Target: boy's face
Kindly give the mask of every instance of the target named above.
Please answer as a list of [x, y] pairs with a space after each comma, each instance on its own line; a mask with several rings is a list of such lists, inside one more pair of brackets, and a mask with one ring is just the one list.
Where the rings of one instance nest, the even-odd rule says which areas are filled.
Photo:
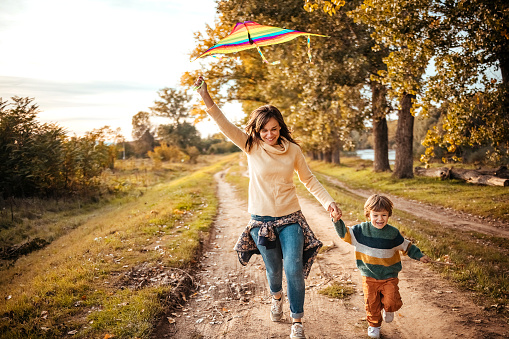
[[373, 226], [378, 229], [381, 229], [388, 223], [389, 215], [388, 211], [384, 210], [380, 211], [372, 211], [374, 210], [370, 211], [370, 220]]

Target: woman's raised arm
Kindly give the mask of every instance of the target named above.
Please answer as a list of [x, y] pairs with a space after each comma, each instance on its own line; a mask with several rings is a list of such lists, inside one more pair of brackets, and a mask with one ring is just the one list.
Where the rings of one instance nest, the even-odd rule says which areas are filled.
[[201, 76], [194, 82], [194, 87], [198, 93], [202, 98], [207, 108], [207, 112], [209, 116], [213, 118], [216, 123], [223, 134], [227, 137], [236, 145], [242, 150], [245, 151], [245, 145], [247, 138], [247, 134], [228, 120], [214, 102], [210, 95], [208, 91], [206, 82], [204, 80]]

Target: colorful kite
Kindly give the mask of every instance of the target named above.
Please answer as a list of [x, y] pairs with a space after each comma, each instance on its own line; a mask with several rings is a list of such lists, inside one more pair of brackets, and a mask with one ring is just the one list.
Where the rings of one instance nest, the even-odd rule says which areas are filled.
[[[287, 42], [299, 36], [306, 35], [307, 37], [309, 59], [311, 62], [310, 41], [310, 36], [327, 37], [324, 35], [316, 34], [263, 25], [250, 21], [246, 21], [241, 23], [237, 23], [230, 34], [195, 59], [210, 55], [221, 54], [227, 54], [241, 51], [253, 48], [257, 49], [265, 63], [269, 63], [262, 53], [260, 47]], [[271, 64], [276, 64], [280, 62], [274, 62]]]

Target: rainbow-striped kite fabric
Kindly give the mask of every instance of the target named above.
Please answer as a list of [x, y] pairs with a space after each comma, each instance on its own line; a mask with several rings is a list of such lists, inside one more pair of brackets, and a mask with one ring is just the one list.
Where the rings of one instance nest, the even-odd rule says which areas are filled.
[[324, 35], [310, 33], [286, 29], [270, 26], [261, 25], [255, 22], [249, 21], [237, 23], [230, 34], [196, 58], [197, 59], [205, 56], [219, 54], [226, 54], [233, 53], [253, 48], [257, 48], [264, 62], [269, 63], [262, 54], [260, 47], [287, 42], [299, 36], [307, 35], [308, 41], [308, 55], [311, 61], [310, 46], [310, 36], [328, 37]]

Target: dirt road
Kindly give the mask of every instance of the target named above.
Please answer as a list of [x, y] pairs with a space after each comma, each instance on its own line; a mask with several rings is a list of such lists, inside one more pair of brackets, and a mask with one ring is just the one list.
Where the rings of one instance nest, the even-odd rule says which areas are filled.
[[[178, 312], [167, 314], [168, 320], [163, 321], [156, 332], [156, 338], [288, 338], [290, 331], [289, 306], [285, 300], [284, 308], [286, 319], [281, 322], [271, 322], [269, 316], [270, 300], [263, 261], [260, 256], [254, 256], [246, 268], [240, 265], [232, 248], [249, 218], [246, 204], [236, 198], [234, 190], [223, 180], [223, 172], [216, 176], [220, 201], [220, 211], [209, 241], [205, 246], [197, 283], [199, 287]], [[365, 316], [360, 275], [355, 266], [353, 248], [339, 239], [332, 226], [328, 215], [316, 201], [300, 199], [302, 210], [317, 237], [326, 245], [334, 244], [332, 249], [319, 255], [306, 282], [306, 293], [304, 327], [307, 338], [367, 338]], [[382, 324], [382, 338], [509, 338], [509, 329], [502, 322], [489, 319], [485, 313], [469, 299], [467, 294], [456, 289], [432, 270], [430, 266], [404, 257], [403, 270], [400, 276], [400, 287], [404, 305], [391, 324]], [[330, 299], [317, 293], [332, 281], [351, 282], [355, 287], [355, 294], [345, 300]], [[347, 225], [356, 224], [354, 220], [344, 219]]]

